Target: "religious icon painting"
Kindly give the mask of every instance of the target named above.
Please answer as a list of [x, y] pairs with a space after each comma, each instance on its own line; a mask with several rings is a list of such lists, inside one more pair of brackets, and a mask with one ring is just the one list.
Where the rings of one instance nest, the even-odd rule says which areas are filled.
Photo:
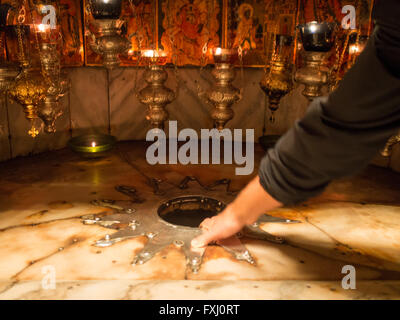
[[228, 40], [228, 46], [235, 48], [241, 47], [243, 51], [243, 66], [263, 66], [267, 64], [271, 57], [274, 46], [273, 42], [276, 41], [276, 35], [284, 35], [288, 37], [293, 37], [295, 28], [297, 13], [297, 0], [285, 0], [281, 1], [265, 0], [229, 0], [228, 13], [228, 30], [227, 34]]
[[302, 20], [305, 22], [315, 21], [322, 22], [322, 21], [333, 22], [340, 26], [345, 14], [342, 13], [342, 8], [347, 5], [351, 5], [355, 7], [356, 13], [356, 21], [357, 29], [361, 29], [361, 34], [366, 35], [370, 35], [372, 20], [371, 22], [371, 17], [373, 6], [373, 0], [300, 0], [302, 16]]
[[41, 5], [50, 5], [54, 6], [56, 13], [57, 34], [51, 30], [51, 37], [60, 37], [61, 61], [62, 66], [82, 66], [84, 54], [81, 15], [81, 1], [77, 0], [29, 0], [29, 4], [31, 15], [27, 12], [28, 20], [34, 19], [33, 24], [41, 24], [44, 15], [41, 11]]
[[[157, 30], [156, 26], [157, 8], [157, 0], [123, 0], [122, 2], [120, 19], [124, 22], [121, 28], [121, 35], [128, 39], [131, 43], [131, 49], [125, 54], [121, 54], [120, 57], [122, 66], [133, 66], [137, 65], [140, 51], [147, 49], [156, 49], [157, 44], [156, 39], [157, 39], [156, 34]], [[93, 18], [87, 5], [89, 0], [85, 0], [85, 40], [86, 65], [102, 65], [102, 57], [94, 52], [91, 48], [90, 44], [94, 39], [94, 35], [96, 32], [91, 23]]]
[[257, 66], [264, 65], [265, 57], [265, 24], [265, 0], [229, 0], [227, 19], [228, 17], [227, 28], [227, 46], [234, 49], [239, 49], [239, 46], [243, 51], [243, 66]]
[[160, 48], [167, 52], [168, 58], [168, 63], [173, 63], [179, 66], [188, 65], [199, 66], [208, 63], [212, 63], [212, 59], [211, 52], [213, 48], [222, 46], [222, 0], [159, 0], [159, 12], [158, 35]]

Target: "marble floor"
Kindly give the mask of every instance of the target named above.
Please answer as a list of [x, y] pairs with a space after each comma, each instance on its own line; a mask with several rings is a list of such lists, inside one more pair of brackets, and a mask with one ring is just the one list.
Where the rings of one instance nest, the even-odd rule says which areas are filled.
[[[400, 174], [373, 165], [355, 177], [334, 181], [321, 196], [296, 207], [284, 208], [267, 213], [272, 216], [301, 221], [298, 223], [264, 222], [260, 227], [271, 234], [285, 239], [285, 244], [280, 244], [243, 237], [242, 241], [254, 259], [255, 264], [236, 260], [225, 246], [210, 246], [205, 250], [201, 269], [196, 274], [187, 268], [183, 250], [173, 245], [164, 247], [149, 261], [141, 265], [131, 265], [135, 255], [146, 245], [147, 237], [139, 236], [118, 242], [108, 247], [97, 247], [92, 244], [115, 231], [96, 224], [92, 225], [83, 224], [82, 216], [110, 214], [111, 209], [91, 204], [92, 200], [107, 199], [129, 201], [129, 197], [116, 191], [114, 186], [125, 185], [135, 187], [138, 195], [146, 201], [132, 205], [139, 212], [150, 212], [156, 209], [166, 195], [170, 197], [183, 193], [177, 187], [185, 176], [196, 176], [205, 186], [225, 177], [232, 179], [230, 190], [240, 190], [252, 177], [234, 176], [234, 165], [196, 166], [169, 165], [149, 166], [145, 159], [145, 143], [128, 142], [119, 144], [107, 157], [96, 160], [86, 160], [67, 149], [0, 163], [0, 283], [0, 299], [244, 299], [400, 299]], [[342, 268], [347, 265], [355, 266], [357, 285], [355, 290], [344, 290], [341, 285], [343, 277]], [[48, 288], [42, 284], [47, 275], [46, 270], [54, 270], [56, 288]], [[157, 178], [164, 197], [159, 196], [148, 182]], [[226, 185], [215, 188], [217, 195], [226, 192]], [[256, 164], [264, 152], [256, 149]], [[227, 196], [224, 202], [234, 198]]]

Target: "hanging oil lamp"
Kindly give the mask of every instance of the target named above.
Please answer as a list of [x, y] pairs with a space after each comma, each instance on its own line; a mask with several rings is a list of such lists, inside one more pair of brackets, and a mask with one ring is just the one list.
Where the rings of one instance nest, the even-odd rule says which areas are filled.
[[61, 74], [60, 53], [59, 54], [61, 36], [59, 26], [52, 28], [48, 25], [40, 24], [36, 26], [36, 36], [38, 37], [40, 49], [40, 59], [43, 73], [48, 80], [49, 84], [44, 101], [39, 106], [38, 115], [42, 120], [44, 124], [44, 132], [48, 133], [52, 133], [56, 132], [55, 122], [63, 113], [58, 100], [67, 93], [69, 86], [69, 82], [65, 74]]
[[284, 48], [291, 48], [292, 38], [291, 36], [277, 35], [276, 40], [278, 44], [276, 47], [276, 52], [273, 53], [270, 64], [269, 71], [265, 70], [264, 76], [260, 83], [261, 88], [267, 96], [269, 101], [269, 108], [271, 111], [270, 121], [274, 123], [275, 119], [274, 113], [278, 110], [281, 98], [290, 92], [293, 88], [292, 75], [292, 67], [289, 61], [291, 57], [288, 53], [285, 57], [285, 52]]
[[238, 58], [238, 50], [221, 48], [214, 48], [212, 51], [215, 64], [212, 74], [215, 80], [215, 84], [209, 91], [205, 93], [208, 102], [213, 106], [213, 110], [211, 112], [211, 118], [213, 119], [215, 127], [219, 130], [223, 130], [227, 122], [229, 122], [234, 116], [234, 112], [232, 109], [233, 104], [239, 102], [242, 98], [242, 91], [231, 84], [235, 78], [235, 72], [234, 65]]
[[31, 123], [31, 128], [28, 132], [32, 137], [36, 137], [39, 133], [35, 126], [35, 121], [38, 117], [38, 108], [39, 104], [43, 102], [45, 98], [45, 94], [47, 90], [47, 86], [45, 84], [45, 80], [40, 72], [32, 69], [24, 69], [21, 73], [17, 78], [14, 84], [10, 88], [8, 92], [11, 98], [22, 106], [26, 117]]
[[141, 55], [142, 60], [146, 66], [143, 77], [147, 85], [136, 94], [140, 102], [147, 106], [146, 120], [150, 121], [152, 127], [161, 129], [164, 127], [164, 123], [168, 118], [168, 113], [165, 107], [176, 99], [177, 93], [164, 85], [168, 78], [168, 74], [164, 67], [168, 58], [166, 53], [162, 50], [144, 50]]
[[41, 102], [43, 102], [47, 88], [47, 82], [40, 70], [30, 68], [29, 42], [30, 28], [29, 26], [20, 24], [15, 26], [14, 26], [6, 31], [7, 49], [10, 59], [12, 60], [16, 59], [22, 68], [22, 71], [10, 87], [8, 93], [11, 98], [22, 106], [26, 117], [31, 123], [31, 128], [28, 132], [32, 137], [36, 137], [40, 133], [36, 127], [36, 119], [38, 119], [38, 107]]
[[326, 22], [320, 23], [314, 21], [304, 24], [298, 26], [304, 51], [303, 52], [303, 58], [304, 66], [296, 72], [295, 79], [298, 83], [304, 84], [305, 88], [302, 93], [308, 100], [312, 101], [314, 98], [322, 96], [322, 87], [328, 83], [329, 77], [329, 70], [324, 63], [329, 51], [331, 50], [334, 44], [334, 36], [335, 24]]
[[95, 30], [95, 34], [89, 33], [91, 41], [90, 46], [95, 53], [102, 55], [103, 59], [103, 65], [107, 68], [114, 68], [120, 64], [120, 60], [119, 55], [128, 52], [131, 47], [131, 42], [121, 35], [121, 29], [125, 21], [119, 19], [121, 11], [122, 0], [89, 0], [88, 12], [90, 11], [94, 19], [90, 23]]
[[59, 74], [57, 78], [50, 79], [50, 84], [46, 91], [44, 100], [39, 106], [38, 111], [38, 115], [44, 123], [44, 132], [49, 133], [56, 133], [56, 128], [55, 123], [58, 118], [63, 114], [60, 104], [59, 99], [65, 95], [68, 91], [70, 86], [69, 80], [65, 74]]

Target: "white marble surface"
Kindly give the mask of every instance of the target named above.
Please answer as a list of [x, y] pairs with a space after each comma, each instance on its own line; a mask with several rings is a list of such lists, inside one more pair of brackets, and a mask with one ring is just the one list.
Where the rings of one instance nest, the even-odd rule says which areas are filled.
[[[140, 290], [130, 290], [128, 285], [120, 286], [122, 279], [133, 286], [139, 283], [133, 280], [150, 280], [139, 285], [152, 298], [168, 297], [167, 287], [177, 291], [177, 298], [195, 292], [190, 298], [203, 298], [210, 286], [215, 297], [225, 294], [227, 298], [242, 298], [233, 291], [238, 280], [248, 290], [250, 298], [281, 298], [376, 298], [384, 296], [388, 298], [398, 298], [398, 281], [400, 277], [400, 257], [398, 248], [400, 244], [400, 190], [394, 186], [400, 184], [400, 176], [385, 169], [371, 168], [355, 178], [341, 180], [331, 185], [323, 195], [301, 206], [276, 210], [268, 214], [302, 221], [298, 224], [262, 223], [263, 230], [285, 238], [288, 243], [281, 245], [245, 238], [241, 239], [257, 262], [255, 266], [233, 259], [232, 255], [221, 247], [210, 246], [206, 249], [202, 266], [198, 274], [186, 270], [185, 257], [180, 249], [169, 245], [144, 265], [131, 266], [133, 258], [147, 242], [144, 237], [129, 239], [104, 248], [94, 247], [95, 241], [115, 231], [95, 225], [84, 225], [80, 218], [84, 214], [107, 212], [111, 209], [91, 205], [90, 201], [96, 199], [128, 199], [113, 189], [118, 184], [134, 186], [147, 201], [133, 206], [139, 213], [156, 210], [161, 200], [146, 183], [146, 179], [119, 157], [117, 151], [104, 159], [88, 161], [80, 158], [66, 149], [26, 159], [17, 159], [0, 167], [0, 243], [6, 244], [0, 248], [0, 298], [49, 298], [52, 294], [55, 298], [96, 297], [116, 298], [125, 297], [138, 299]], [[221, 178], [232, 177], [234, 166], [148, 166], [144, 160], [143, 143], [124, 143], [119, 146], [143, 173], [166, 181], [160, 186], [166, 190], [169, 198], [176, 194], [175, 188], [186, 175], [197, 175], [206, 184]], [[351, 292], [337, 289], [343, 276], [342, 267], [349, 264], [356, 268], [357, 282], [367, 281], [363, 290]], [[44, 276], [43, 272], [49, 265], [54, 269], [59, 288], [53, 293], [37, 289]], [[234, 178], [232, 189], [240, 189], [248, 181], [249, 177]], [[192, 285], [193, 281], [201, 281], [204, 292]], [[252, 288], [253, 281], [259, 282], [263, 290]], [[85, 287], [73, 291], [77, 282]], [[224, 191], [222, 187], [216, 190], [216, 195]], [[257, 149], [257, 159], [263, 154]], [[11, 281], [15, 285], [6, 290]]]
[[344, 290], [339, 282], [329, 281], [187, 281], [148, 281], [126, 280], [94, 280], [90, 281], [57, 281], [55, 289], [43, 289], [42, 281], [25, 281], [14, 284], [10, 282], [0, 282], [0, 300], [11, 299], [20, 299], [63, 300], [76, 299], [95, 300], [104, 299], [111, 300], [115, 299], [150, 300], [275, 300], [304, 300], [308, 299], [317, 300], [321, 299], [340, 300], [360, 299], [365, 300], [380, 299], [400, 299], [400, 281], [359, 281], [356, 290]]

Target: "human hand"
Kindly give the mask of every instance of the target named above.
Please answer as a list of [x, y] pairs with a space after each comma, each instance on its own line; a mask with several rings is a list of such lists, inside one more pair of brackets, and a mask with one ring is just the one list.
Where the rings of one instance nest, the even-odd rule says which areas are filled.
[[206, 246], [210, 243], [220, 240], [225, 239], [241, 231], [245, 224], [244, 222], [240, 221], [231, 208], [228, 206], [223, 212], [218, 215], [211, 218], [206, 219], [200, 224], [200, 228], [204, 231], [201, 235], [192, 240], [191, 244], [193, 248], [198, 248]]

